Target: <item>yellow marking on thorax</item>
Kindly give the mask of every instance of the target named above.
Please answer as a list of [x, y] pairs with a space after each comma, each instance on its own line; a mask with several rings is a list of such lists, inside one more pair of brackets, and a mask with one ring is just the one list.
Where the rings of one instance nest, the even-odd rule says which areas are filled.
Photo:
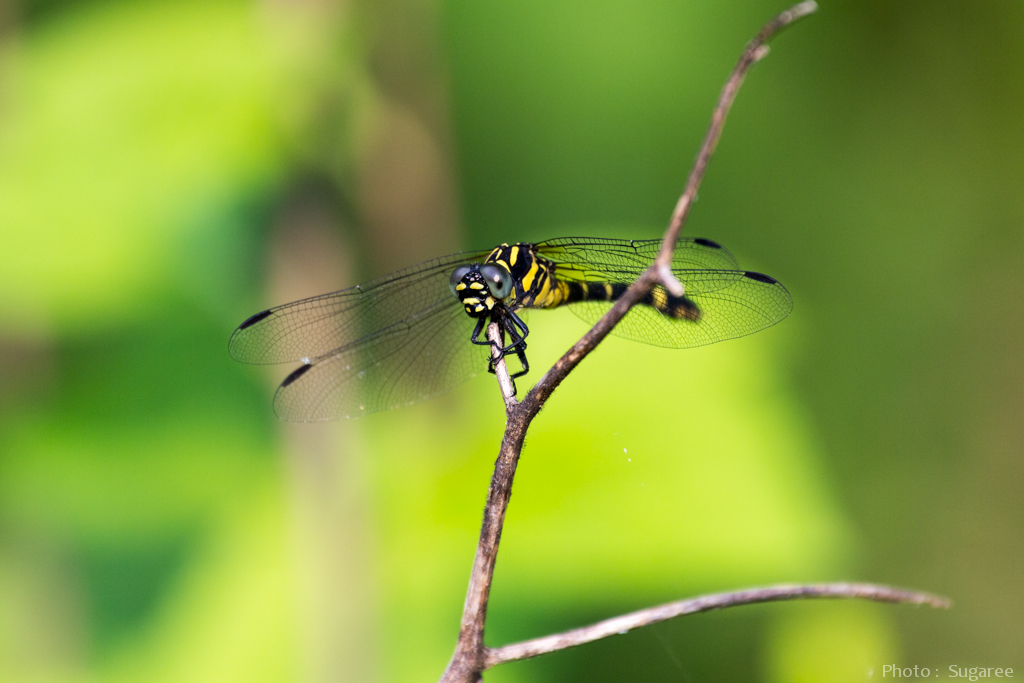
[[480, 290], [484, 289], [484, 285], [482, 283], [476, 282], [472, 282], [469, 286], [471, 289]]
[[514, 266], [517, 262], [519, 251], [519, 246], [514, 246], [511, 250], [509, 260], [511, 265]]
[[480, 303], [480, 299], [475, 297], [468, 297], [470, 298], [465, 298], [463, 301], [464, 304], [478, 304]]
[[493, 297], [489, 296], [485, 299], [485, 303], [488, 309], [493, 309], [494, 305], [495, 305], [496, 301]]
[[521, 280], [524, 291], [528, 292], [532, 286], [535, 278], [539, 271], [539, 266], [535, 260], [528, 271]]
[[534, 306], [547, 307], [551, 292], [550, 281], [551, 283], [550, 277], [541, 279], [538, 289], [535, 293], [534, 298]]
[[454, 288], [458, 291], [462, 291], [466, 289], [466, 284], [464, 283], [460, 283]]

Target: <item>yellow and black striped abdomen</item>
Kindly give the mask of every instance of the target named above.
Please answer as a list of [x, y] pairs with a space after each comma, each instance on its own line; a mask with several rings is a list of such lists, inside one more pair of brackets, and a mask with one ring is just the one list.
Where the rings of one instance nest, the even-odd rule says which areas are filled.
[[[615, 301], [623, 295], [629, 286], [621, 283], [581, 282], [558, 282], [568, 291], [561, 304], [570, 304], [585, 301]], [[700, 317], [699, 307], [687, 297], [674, 297], [664, 287], [656, 286], [638, 303], [650, 306], [669, 317], [681, 319], [696, 320]]]

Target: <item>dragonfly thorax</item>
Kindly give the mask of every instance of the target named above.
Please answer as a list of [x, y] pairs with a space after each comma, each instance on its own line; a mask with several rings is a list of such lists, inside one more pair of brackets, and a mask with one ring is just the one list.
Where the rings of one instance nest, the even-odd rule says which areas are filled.
[[482, 265], [478, 264], [460, 266], [453, 271], [450, 280], [450, 285], [452, 292], [462, 304], [466, 313], [473, 318], [482, 318], [488, 316], [495, 306], [510, 294], [512, 287], [512, 278], [508, 271], [500, 265], [490, 263]]

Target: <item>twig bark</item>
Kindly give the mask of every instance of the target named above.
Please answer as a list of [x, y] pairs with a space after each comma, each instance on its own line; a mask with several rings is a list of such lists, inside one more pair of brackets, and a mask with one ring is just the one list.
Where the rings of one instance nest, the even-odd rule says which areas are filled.
[[947, 599], [929, 594], [879, 585], [856, 583], [838, 583], [810, 585], [783, 585], [701, 596], [669, 603], [618, 616], [585, 627], [488, 650], [485, 659], [485, 666], [489, 668], [502, 663], [520, 660], [576, 646], [681, 616], [741, 605], [787, 600], [816, 598], [835, 599], [865, 599], [879, 602], [927, 605], [937, 608], [947, 608], [951, 605]]
[[673, 295], [682, 296], [684, 292], [682, 286], [671, 273], [670, 264], [680, 232], [687, 219], [709, 161], [716, 148], [729, 111], [750, 67], [770, 53], [767, 41], [782, 29], [798, 20], [815, 12], [818, 8], [816, 2], [810, 0], [798, 4], [781, 13], [764, 27], [746, 47], [721, 92], [708, 129], [690, 175], [685, 189], [677, 203], [672, 215], [661, 250], [655, 261], [655, 276]]
[[491, 322], [487, 329], [487, 335], [492, 344], [491, 349], [493, 358], [497, 359], [495, 366], [495, 373], [506, 407], [506, 413], [508, 416], [518, 404], [516, 397], [516, 391], [514, 383], [510, 376], [501, 351], [504, 345], [504, 335], [498, 323]]
[[[749, 42], [722, 90], [684, 191], [674, 210], [659, 253], [654, 262], [598, 322], [546, 372], [521, 403], [516, 403], [511, 383], [502, 360], [495, 369], [506, 405], [507, 424], [488, 493], [479, 541], [466, 598], [456, 650], [441, 680], [445, 683], [477, 683], [484, 669], [499, 663], [550, 652], [679, 615], [747, 603], [813, 597], [856, 597], [894, 602], [925, 602], [938, 606], [943, 600], [922, 594], [862, 584], [840, 584], [820, 586], [786, 586], [687, 600], [619, 617], [586, 628], [492, 650], [484, 646], [484, 627], [492, 577], [515, 472], [529, 425], [560, 383], [609, 333], [637, 302], [657, 283], [679, 296], [684, 290], [672, 274], [670, 265], [677, 241], [718, 140], [730, 108], [749, 68], [768, 53], [767, 41], [781, 29], [818, 9], [813, 0], [795, 5], [772, 20]], [[487, 332], [494, 344], [502, 344], [501, 331], [493, 324]]]
[[511, 488], [527, 427], [517, 406], [511, 413], [490, 485], [481, 532], [468, 587], [456, 650], [441, 680], [448, 683], [464, 683], [480, 681], [485, 664], [486, 648], [483, 641], [484, 625], [492, 578], [504, 519], [511, 493]]
[[515, 389], [500, 351], [504, 344], [504, 334], [497, 323], [491, 323], [486, 331], [491, 344], [492, 357], [497, 358], [495, 372], [506, 405], [507, 427], [490, 485], [481, 532], [467, 592], [456, 651], [441, 681], [478, 681], [484, 666], [485, 646], [483, 642], [484, 623], [492, 578], [504, 519], [511, 493], [511, 489], [525, 434], [526, 428], [516, 410], [520, 405], [515, 398]]

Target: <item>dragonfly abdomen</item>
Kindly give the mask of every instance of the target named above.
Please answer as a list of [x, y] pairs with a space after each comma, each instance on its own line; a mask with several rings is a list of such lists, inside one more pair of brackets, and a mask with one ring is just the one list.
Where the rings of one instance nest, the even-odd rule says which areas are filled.
[[[585, 301], [606, 301], [613, 302], [619, 299], [628, 289], [628, 285], [620, 283], [578, 282], [571, 281], [562, 283], [565, 288], [566, 294], [562, 304], [570, 304]], [[661, 286], [656, 286], [638, 303], [647, 305], [672, 318], [696, 320], [700, 317], [700, 310], [694, 302], [685, 296], [679, 297], [673, 296]]]

